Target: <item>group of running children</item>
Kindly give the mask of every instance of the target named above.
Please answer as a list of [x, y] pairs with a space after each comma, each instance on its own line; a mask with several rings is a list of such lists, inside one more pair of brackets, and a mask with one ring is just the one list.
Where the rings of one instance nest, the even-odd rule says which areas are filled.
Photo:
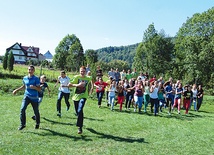
[[[134, 112], [142, 113], [142, 109], [146, 114], [148, 105], [151, 104], [150, 107], [151, 112], [154, 113], [155, 116], [164, 109], [168, 108], [168, 114], [171, 115], [171, 112], [176, 108], [179, 115], [181, 108], [185, 110], [185, 114], [188, 114], [193, 103], [194, 107], [194, 110], [197, 111], [200, 109], [203, 99], [204, 92], [201, 85], [196, 86], [196, 84], [190, 85], [184, 85], [184, 87], [179, 79], [175, 84], [172, 78], [165, 82], [161, 76], [158, 80], [154, 75], [151, 79], [148, 78], [148, 74], [144, 74], [140, 73], [140, 75], [135, 72], [131, 74], [136, 76], [135, 77], [125, 76], [124, 79], [119, 79], [109, 75], [109, 79], [105, 82], [103, 81], [102, 74], [99, 74], [94, 85], [96, 88], [96, 93], [98, 101], [98, 107], [100, 108], [105, 91], [106, 95], [107, 106], [113, 111], [115, 105], [119, 104], [119, 111], [122, 111], [123, 104], [125, 104], [125, 110], [130, 112], [131, 105], [134, 109]], [[118, 71], [113, 72], [116, 74]], [[121, 75], [124, 71], [119, 74]]]

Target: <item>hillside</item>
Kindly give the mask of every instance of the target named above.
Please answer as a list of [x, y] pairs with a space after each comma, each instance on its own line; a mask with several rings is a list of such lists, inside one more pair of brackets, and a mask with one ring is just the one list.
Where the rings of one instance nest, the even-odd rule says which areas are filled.
[[127, 62], [131, 65], [133, 63], [133, 59], [136, 52], [137, 46], [138, 48], [139, 43], [137, 43], [135, 44], [126, 46], [122, 46], [116, 47], [117, 46], [111, 47], [113, 46], [103, 48], [96, 50], [98, 54], [98, 60], [100, 61], [107, 62], [107, 63], [115, 59], [122, 60]]

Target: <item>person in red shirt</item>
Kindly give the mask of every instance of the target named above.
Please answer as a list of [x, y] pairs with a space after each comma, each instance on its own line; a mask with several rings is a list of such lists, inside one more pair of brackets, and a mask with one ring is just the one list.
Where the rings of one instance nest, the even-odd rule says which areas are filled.
[[109, 84], [105, 82], [103, 82], [103, 80], [101, 77], [97, 79], [99, 80], [95, 82], [94, 85], [96, 87], [96, 91], [98, 100], [98, 106], [100, 109], [101, 105], [101, 104], [104, 92], [105, 92], [105, 87]]
[[149, 83], [151, 83], [155, 81], [156, 81], [156, 75], [152, 75], [154, 76], [149, 80]]

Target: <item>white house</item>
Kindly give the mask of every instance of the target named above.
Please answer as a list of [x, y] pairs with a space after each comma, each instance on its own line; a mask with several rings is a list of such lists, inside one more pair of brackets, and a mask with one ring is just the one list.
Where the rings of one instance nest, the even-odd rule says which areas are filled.
[[20, 42], [20, 44], [18, 43], [16, 43], [10, 47], [6, 49], [6, 52], [8, 52], [12, 51], [14, 56], [14, 59], [15, 63], [21, 64], [25, 64], [27, 62], [25, 61], [32, 60], [39, 60], [39, 49], [38, 47], [28, 46], [30, 47], [26, 46], [22, 46]]

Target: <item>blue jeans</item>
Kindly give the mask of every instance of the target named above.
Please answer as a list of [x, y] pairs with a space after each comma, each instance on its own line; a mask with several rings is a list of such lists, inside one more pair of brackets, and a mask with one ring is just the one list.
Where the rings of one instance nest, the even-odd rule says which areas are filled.
[[63, 97], [64, 97], [66, 105], [68, 106], [66, 107], [70, 106], [69, 100], [70, 94], [71, 93], [65, 93], [61, 91], [60, 90], [58, 94], [57, 105], [57, 110], [60, 114], [61, 112], [61, 101]]
[[152, 110], [153, 105], [154, 107], [154, 114], [156, 115], [158, 112], [158, 106], [159, 102], [158, 98], [152, 99], [154, 98], [150, 98], [151, 106], [151, 112]]
[[140, 96], [135, 96], [135, 102], [138, 106], [139, 109], [143, 108], [142, 107], [143, 100], [143, 96], [139, 97]]
[[26, 111], [27, 107], [31, 102], [31, 104], [33, 108], [36, 119], [36, 124], [39, 125], [40, 123], [40, 117], [38, 101], [34, 101], [29, 98], [30, 97], [25, 96], [22, 101], [21, 110], [20, 116], [21, 126], [25, 126], [26, 124]]
[[98, 104], [99, 105], [101, 105], [102, 100], [104, 92], [105, 91], [100, 91], [102, 92], [97, 92]]
[[133, 94], [131, 94], [127, 93], [126, 95], [126, 99], [125, 108], [127, 108], [128, 107], [129, 109], [133, 98]]
[[194, 104], [194, 110], [197, 110], [197, 104], [196, 99], [198, 98], [193, 98], [193, 101], [192, 101]]
[[197, 98], [197, 112], [200, 108], [203, 100], [203, 97], [199, 98]]
[[114, 107], [115, 96], [109, 96], [109, 104], [111, 105], [111, 109], [115, 108]]
[[39, 101], [38, 99], [39, 106], [41, 102], [42, 102], [43, 98], [44, 97], [39, 97]]
[[81, 99], [78, 101], [74, 101], [75, 113], [76, 111], [77, 117], [77, 121], [76, 126], [81, 127], [81, 129], [83, 125], [83, 121], [84, 115], [83, 110], [86, 100], [84, 97], [83, 99]]

